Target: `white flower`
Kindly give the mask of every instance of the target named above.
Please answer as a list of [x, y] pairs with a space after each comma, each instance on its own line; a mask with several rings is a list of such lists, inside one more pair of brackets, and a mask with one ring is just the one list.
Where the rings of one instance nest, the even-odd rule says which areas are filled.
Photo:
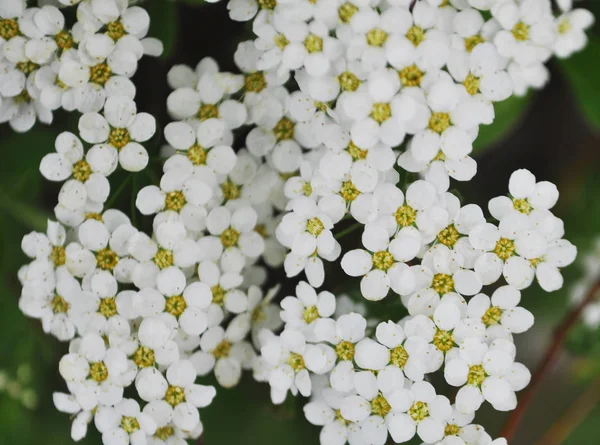
[[567, 11], [555, 19], [555, 31], [557, 35], [553, 45], [553, 50], [555, 55], [560, 58], [564, 58], [568, 57], [584, 48], [588, 40], [585, 32], [595, 21], [594, 16], [588, 11], [584, 9], [575, 9]]
[[307, 283], [303, 281], [296, 286], [296, 296], [288, 296], [283, 299], [280, 304], [282, 309], [280, 316], [288, 328], [298, 329], [303, 332], [308, 341], [312, 341], [315, 337], [316, 321], [320, 319], [329, 317], [334, 313], [336, 300], [334, 295], [330, 292], [324, 291], [317, 294], [314, 288]]
[[136, 103], [128, 97], [121, 96], [119, 97], [109, 97], [106, 101], [104, 108], [104, 116], [97, 113], [86, 113], [79, 119], [79, 129], [81, 137], [87, 142], [94, 144], [107, 144], [109, 148], [118, 154], [120, 166], [126, 170], [134, 172], [142, 170], [148, 163], [148, 154], [146, 150], [140, 143], [149, 140], [154, 134], [156, 130], [155, 118], [147, 113], [137, 113]]
[[95, 414], [95, 424], [99, 432], [102, 433], [102, 440], [105, 445], [118, 444], [142, 444], [146, 442], [146, 436], [153, 435], [156, 430], [156, 425], [153, 419], [147, 414], [141, 412], [139, 405], [134, 399], [124, 399], [113, 407], [100, 407]]

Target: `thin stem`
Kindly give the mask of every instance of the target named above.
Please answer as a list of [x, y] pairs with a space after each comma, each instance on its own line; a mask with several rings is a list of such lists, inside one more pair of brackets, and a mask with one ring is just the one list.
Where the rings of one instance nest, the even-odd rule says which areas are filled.
[[103, 206], [107, 209], [110, 209], [116, 200], [121, 194], [132, 179], [133, 178], [133, 174], [129, 174], [121, 183], [117, 189], [111, 196], [107, 203]]
[[358, 229], [364, 225], [358, 222], [354, 224], [334, 235], [334, 238], [339, 240], [340, 239], [350, 233]]
[[600, 401], [600, 377], [597, 377], [590, 387], [585, 389], [579, 397], [568, 409], [557, 422], [555, 422], [552, 426], [540, 440], [536, 442], [536, 445], [559, 445], [564, 443], [570, 436], [575, 429], [587, 418], [590, 413]]
[[523, 393], [520, 398], [517, 408], [510, 414], [501, 431], [500, 436], [503, 437], [510, 443], [523, 419], [525, 414], [535, 395], [540, 388], [544, 379], [551, 370], [559, 357], [564, 342], [569, 332], [576, 324], [586, 306], [593, 301], [595, 295], [600, 289], [600, 280], [595, 284], [581, 303], [568, 313], [557, 327], [553, 336], [552, 341], [546, 350], [541, 361], [533, 375], [529, 386]]

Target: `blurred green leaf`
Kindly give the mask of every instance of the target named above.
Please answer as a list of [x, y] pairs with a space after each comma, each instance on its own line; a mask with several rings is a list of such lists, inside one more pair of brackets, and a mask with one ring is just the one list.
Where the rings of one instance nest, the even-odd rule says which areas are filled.
[[495, 114], [494, 122], [490, 125], [484, 126], [480, 126], [478, 138], [475, 140], [473, 153], [476, 155], [481, 153], [509, 136], [516, 129], [531, 101], [531, 96], [519, 97], [514, 96], [504, 101], [494, 104]]
[[175, 43], [177, 31], [177, 11], [176, 2], [172, 0], [151, 0], [145, 6], [151, 18], [151, 23], [149, 32], [149, 36], [156, 38], [162, 41], [164, 48], [162, 58], [167, 59], [171, 54]]
[[600, 129], [600, 89], [597, 84], [597, 81], [600, 77], [600, 38], [592, 36], [586, 48], [581, 52], [574, 55], [570, 58], [560, 62], [562, 69], [570, 83], [576, 98], [588, 122], [596, 129]]

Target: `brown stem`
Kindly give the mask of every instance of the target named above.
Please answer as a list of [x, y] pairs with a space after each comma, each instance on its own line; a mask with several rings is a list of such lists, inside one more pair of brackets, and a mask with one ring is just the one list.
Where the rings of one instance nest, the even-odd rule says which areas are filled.
[[509, 442], [512, 440], [527, 410], [545, 377], [551, 370], [559, 357], [564, 342], [569, 332], [575, 325], [580, 317], [583, 310], [594, 298], [595, 294], [600, 290], [600, 281], [597, 281], [584, 299], [571, 311], [566, 315], [556, 329], [551, 343], [546, 350], [540, 363], [532, 376], [531, 382], [527, 389], [522, 393], [517, 407], [510, 415], [504, 425], [499, 437], [503, 437]]

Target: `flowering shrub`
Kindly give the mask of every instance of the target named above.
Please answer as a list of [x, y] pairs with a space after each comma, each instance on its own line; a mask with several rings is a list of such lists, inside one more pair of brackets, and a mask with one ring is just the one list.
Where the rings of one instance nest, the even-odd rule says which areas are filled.
[[[530, 371], [518, 361], [512, 335], [526, 332], [535, 323], [533, 314], [520, 306], [521, 293], [536, 281], [548, 293], [563, 287], [561, 269], [575, 261], [576, 247], [564, 238], [563, 222], [551, 212], [559, 197], [557, 187], [522, 169], [511, 174], [507, 194], [489, 200], [489, 219], [478, 205], [464, 203], [450, 188], [452, 181], [469, 182], [478, 168], [471, 155], [480, 127], [494, 123], [494, 104], [543, 86], [549, 78], [546, 63], [552, 56], [566, 57], [583, 48], [594, 16], [562, 0], [556, 8], [549, 0], [354, 1], [322, 0], [230, 0], [226, 6], [233, 21], [251, 21], [255, 39], [240, 43], [233, 57], [240, 72], [223, 72], [211, 58], [203, 58], [194, 69], [180, 64], [169, 71], [168, 123], [164, 128], [162, 177], [131, 198], [140, 214], [152, 217], [152, 233], [146, 233], [124, 212], [110, 208], [110, 176], [117, 170], [139, 172], [151, 162], [144, 144], [158, 132], [155, 117], [137, 108], [132, 77], [142, 56], [160, 56], [162, 43], [147, 36], [151, 17], [142, 7], [123, 0], [62, 0], [77, 16], [69, 26], [58, 6], [27, 7], [22, 0], [3, 0], [0, 6], [2, 64], [0, 120], [22, 133], [39, 121], [50, 124], [55, 109], [79, 112], [78, 133], [62, 132], [39, 165], [45, 179], [63, 183], [46, 233], [32, 232], [21, 241], [23, 250], [32, 260], [18, 272], [22, 288], [19, 306], [26, 316], [40, 319], [43, 330], [70, 345], [58, 366], [67, 391], [54, 393], [56, 409], [72, 415], [72, 439], [81, 440], [92, 420], [106, 445], [178, 444], [203, 434], [200, 411], [218, 395], [215, 387], [195, 382], [212, 373], [221, 387], [236, 387], [244, 371], [269, 386], [272, 402], [281, 405], [289, 394], [310, 398], [303, 411], [309, 423], [320, 426], [322, 445], [405, 443], [417, 436], [423, 443], [449, 445], [503, 445], [503, 438], [493, 440], [474, 419], [484, 402], [501, 412], [515, 410], [518, 394], [530, 382]], [[343, 275], [344, 290], [374, 305], [395, 299], [409, 314], [400, 320], [367, 318], [367, 303], [333, 292]], [[284, 296], [267, 284], [270, 271], [280, 267], [296, 286], [294, 295]], [[431, 382], [435, 372], [457, 391], [451, 401]]]

